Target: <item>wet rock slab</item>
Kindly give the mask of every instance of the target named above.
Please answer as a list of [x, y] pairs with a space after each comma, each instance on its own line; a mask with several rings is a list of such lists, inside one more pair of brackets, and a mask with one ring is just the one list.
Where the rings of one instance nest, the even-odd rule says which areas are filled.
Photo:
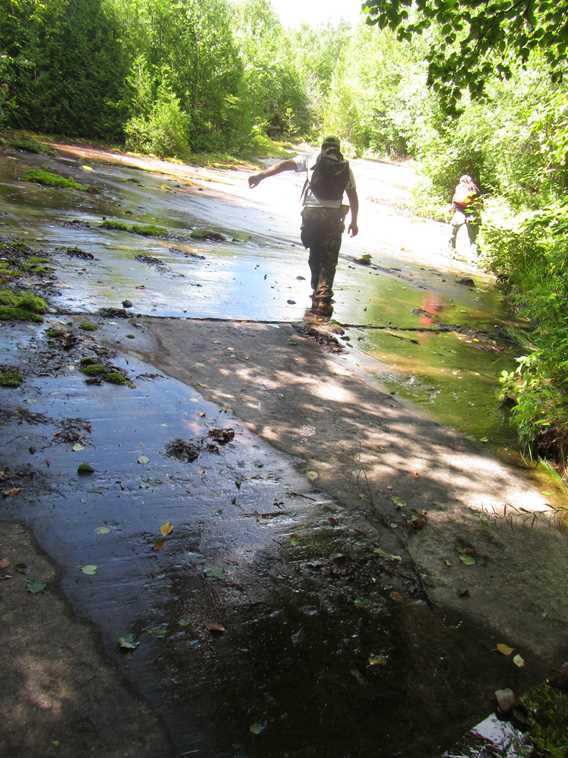
[[68, 758], [95, 753], [113, 758], [165, 758], [171, 754], [167, 736], [149, 707], [128, 688], [120, 674], [101, 653], [96, 632], [93, 627], [73, 617], [69, 606], [60, 594], [58, 572], [36, 546], [30, 532], [21, 525], [2, 522], [0, 526], [0, 575], [2, 623], [0, 627], [0, 659], [3, 681], [0, 697], [0, 754], [7, 757], [24, 755], [35, 758], [52, 754]]

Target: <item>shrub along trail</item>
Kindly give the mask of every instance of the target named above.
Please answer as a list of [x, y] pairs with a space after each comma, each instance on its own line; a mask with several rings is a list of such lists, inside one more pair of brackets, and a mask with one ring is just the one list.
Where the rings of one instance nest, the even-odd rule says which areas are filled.
[[[301, 320], [308, 293], [306, 255], [297, 245], [297, 178], [279, 178], [264, 194], [249, 194], [244, 171], [201, 169], [135, 159], [91, 148], [65, 147], [65, 157], [8, 150], [0, 155], [0, 176], [6, 201], [0, 236], [27, 244], [22, 260], [50, 271], [3, 270], [4, 308], [28, 307], [9, 299], [23, 289], [47, 300], [48, 310], [33, 299], [32, 319], [2, 322], [3, 365], [21, 373], [21, 386], [3, 386], [0, 424], [3, 539], [0, 545], [0, 574], [9, 590], [8, 624], [3, 625], [2, 667], [9, 672], [11, 696], [3, 698], [0, 744], [5, 755], [203, 755], [286, 755], [437, 756], [493, 708], [495, 689], [523, 691], [563, 661], [568, 605], [563, 587], [568, 565], [559, 501], [514, 461], [510, 438], [494, 397], [497, 371], [512, 362], [511, 345], [502, 339], [509, 322], [487, 280], [471, 263], [445, 260], [445, 226], [402, 215], [411, 171], [392, 165], [355, 163], [362, 201], [361, 239], [344, 244], [336, 291], [338, 321], [390, 330], [315, 328]], [[40, 185], [25, 179], [25, 172], [40, 168], [93, 189]], [[366, 252], [372, 266], [355, 263]]]

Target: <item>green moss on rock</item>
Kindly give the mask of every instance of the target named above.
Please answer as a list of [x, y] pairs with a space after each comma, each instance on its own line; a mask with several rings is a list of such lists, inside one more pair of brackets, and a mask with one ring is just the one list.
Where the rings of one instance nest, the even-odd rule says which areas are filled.
[[9, 140], [8, 143], [9, 147], [20, 150], [36, 154], [54, 154], [53, 150], [47, 146], [32, 138], [22, 137]]
[[74, 180], [43, 169], [34, 169], [23, 173], [22, 180], [37, 183], [43, 186], [73, 189], [83, 191], [87, 191], [88, 187]]
[[47, 308], [47, 304], [44, 299], [30, 292], [18, 292], [5, 288], [0, 290], [0, 320], [15, 320], [39, 322], [43, 321], [42, 314], [46, 312]]
[[96, 331], [98, 328], [97, 324], [87, 320], [86, 320], [79, 323], [79, 328], [84, 331]]
[[81, 372], [88, 376], [100, 376], [104, 375], [108, 368], [104, 364], [98, 363], [91, 363], [86, 365], [81, 365]]
[[123, 222], [105, 219], [101, 224], [103, 228], [107, 229], [127, 232], [144, 236], [163, 237], [167, 237], [169, 233], [167, 229], [156, 225], [146, 224], [128, 224]]
[[10, 367], [0, 367], [0, 386], [12, 388], [19, 387], [23, 381], [22, 375], [18, 368]]

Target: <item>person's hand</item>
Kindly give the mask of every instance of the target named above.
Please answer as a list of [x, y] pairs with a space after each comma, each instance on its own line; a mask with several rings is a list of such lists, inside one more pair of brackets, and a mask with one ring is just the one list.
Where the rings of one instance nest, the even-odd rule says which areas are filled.
[[351, 222], [348, 231], [350, 236], [353, 237], [357, 236], [359, 229], [358, 231], [358, 226], [356, 222]]
[[248, 178], [248, 183], [250, 188], [254, 188], [255, 187], [259, 184], [262, 179], [262, 178], [261, 174], [254, 174]]

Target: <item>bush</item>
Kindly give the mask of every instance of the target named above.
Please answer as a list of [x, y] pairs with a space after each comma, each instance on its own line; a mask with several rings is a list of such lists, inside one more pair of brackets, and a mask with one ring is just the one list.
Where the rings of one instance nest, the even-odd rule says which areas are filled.
[[160, 91], [156, 101], [149, 114], [132, 117], [125, 126], [126, 144], [128, 148], [139, 152], [155, 154], [161, 157], [171, 156], [184, 157], [189, 151], [189, 128], [190, 120], [188, 115], [181, 110], [179, 99], [168, 89], [163, 87]]
[[502, 376], [502, 396], [512, 399], [515, 403], [512, 416], [522, 442], [530, 453], [552, 455], [565, 462], [568, 446], [568, 201], [562, 200], [541, 210], [513, 215], [501, 206], [500, 215], [495, 213], [495, 204], [485, 211], [481, 247], [487, 264], [497, 275], [511, 302], [521, 315], [529, 319], [533, 326], [530, 350], [518, 360], [518, 368], [513, 372], [505, 372]]

